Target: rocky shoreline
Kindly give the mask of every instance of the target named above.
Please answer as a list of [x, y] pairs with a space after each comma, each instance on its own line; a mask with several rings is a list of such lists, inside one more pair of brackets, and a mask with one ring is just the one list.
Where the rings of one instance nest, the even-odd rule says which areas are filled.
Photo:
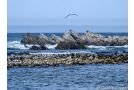
[[79, 64], [77, 65], [90, 64], [114, 64], [127, 63], [128, 61], [128, 55], [127, 53], [123, 53], [117, 54], [119, 53], [112, 55], [106, 55], [102, 54], [98, 55], [93, 53], [73, 53], [69, 54], [50, 54], [52, 55], [48, 54], [29, 54], [15, 55], [15, 54], [8, 56], [7, 62], [7, 66], [10, 67], [24, 67], [24, 66], [28, 67], [45, 66], [50, 66], [67, 65], [74, 65]]

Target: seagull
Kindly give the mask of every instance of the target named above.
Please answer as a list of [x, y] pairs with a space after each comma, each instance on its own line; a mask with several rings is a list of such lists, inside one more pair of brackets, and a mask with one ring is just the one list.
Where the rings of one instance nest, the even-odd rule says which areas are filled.
[[67, 19], [69, 17], [75, 15], [73, 16], [78, 16], [78, 14], [76, 14], [72, 13], [71, 15], [71, 13], [67, 15], [63, 18]]

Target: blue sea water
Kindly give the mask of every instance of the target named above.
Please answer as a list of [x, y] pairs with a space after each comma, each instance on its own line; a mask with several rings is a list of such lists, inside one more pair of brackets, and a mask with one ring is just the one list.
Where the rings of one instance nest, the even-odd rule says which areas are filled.
[[[69, 66], [49, 67], [34, 67], [30, 68], [26, 67], [20, 68], [21, 67], [12, 68], [8, 68], [8, 90], [127, 90], [128, 82], [128, 64], [91, 64], [89, 65], [75, 65]], [[26, 52], [33, 53], [59, 53], [74, 52], [78, 52], [82, 53], [86, 52], [90, 52], [102, 54], [111, 54], [117, 52], [126, 52], [128, 51], [128, 47], [127, 45], [123, 46], [107, 47], [103, 46], [93, 46], [93, 47], [89, 49], [69, 50], [45, 50], [35, 51], [29, 50], [23, 46], [20, 42], [24, 33], [8, 33], [7, 36], [7, 41], [8, 45], [7, 46], [8, 54], [11, 53], [22, 53]], [[22, 27], [9, 27], [8, 30], [15, 30], [19, 32], [19, 30], [22, 31], [27, 31], [30, 29], [34, 31], [35, 30], [39, 29], [44, 30], [42, 29], [49, 31], [55, 30], [59, 31], [67, 29], [67, 28], [63, 27], [59, 28], [60, 27], [55, 28], [49, 27], [43, 28], [42, 26], [41, 28], [37, 27], [24, 27], [20, 26]], [[126, 36], [129, 34], [127, 33], [121, 33], [120, 31], [117, 33], [111, 32], [105, 33], [99, 32], [99, 34], [101, 34], [105, 36], [111, 35], [111, 36], [115, 35], [120, 36]], [[108, 30], [117, 29], [117, 31], [125, 28], [124, 32], [128, 28], [120, 27], [112, 27], [114, 28], [108, 27], [104, 28], [94, 27], [94, 29], [110, 29]], [[53, 33], [52, 32], [50, 33], [43, 33], [48, 36], [49, 36]], [[64, 33], [54, 33], [57, 35], [61, 35]], [[78, 31], [83, 28], [81, 28], [77, 27]], [[37, 35], [40, 33], [35, 33], [33, 34]], [[82, 29], [86, 31], [85, 27]]]
[[8, 71], [8, 90], [127, 90], [128, 84], [128, 68], [127, 70], [128, 65], [126, 64], [92, 64], [90, 65], [78, 65], [68, 66], [50, 67], [43, 67], [25, 68], [9, 68]]
[[128, 26], [126, 25], [43, 25], [45, 26], [41, 25], [8, 25], [8, 33], [22, 33], [29, 32], [38, 33], [42, 32], [49, 33], [58, 33], [56, 32], [61, 33], [66, 32], [71, 29], [76, 31], [79, 32], [86, 32], [88, 30], [92, 32], [114, 32], [112, 33], [116, 32], [120, 33], [123, 32], [127, 32], [128, 30]]

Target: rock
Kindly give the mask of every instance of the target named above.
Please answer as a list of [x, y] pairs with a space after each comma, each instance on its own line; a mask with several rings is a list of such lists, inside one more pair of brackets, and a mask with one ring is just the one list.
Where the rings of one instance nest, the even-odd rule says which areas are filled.
[[58, 47], [57, 45], [56, 49], [85, 49], [85, 46], [83, 44], [79, 44], [75, 42], [71, 42], [70, 40], [70, 42], [66, 41], [67, 42], [62, 42], [58, 43]]
[[80, 40], [80, 35], [76, 32], [72, 30], [70, 30], [70, 34], [73, 38], [74, 39], [78, 42], [76, 43], [79, 43], [81, 39]]
[[37, 43], [39, 45], [41, 46], [39, 47], [45, 47], [46, 41], [47, 41], [47, 37], [43, 34], [41, 34], [38, 36]]
[[[25, 45], [26, 47], [26, 44], [33, 44], [33, 46], [29, 49], [32, 50], [41, 50], [48, 49], [45, 47], [45, 43], [46, 44], [48, 40], [47, 36], [43, 35], [45, 34], [41, 34], [38, 36], [34, 36], [34, 35], [30, 33], [26, 33], [23, 37], [23, 40], [22, 38], [21, 43]], [[34, 45], [39, 45], [39, 47], [37, 46]]]
[[57, 54], [59, 55], [55, 54], [50, 55], [48, 54], [24, 54], [18, 55], [16, 54], [8, 56], [7, 61], [8, 59], [7, 63], [8, 67], [19, 66], [31, 66], [29, 67], [37, 66], [41, 66], [48, 65], [46, 66], [61, 65], [65, 65], [80, 64], [80, 65], [87, 64], [99, 64], [97, 63], [106, 64], [112, 64], [127, 63], [128, 61], [128, 53], [121, 53], [110, 55], [99, 54], [89, 53], [70, 53], [68, 54]]
[[104, 41], [103, 42], [104, 37], [102, 35], [98, 34], [93, 34], [92, 32], [86, 31], [86, 33], [82, 36], [81, 37], [81, 38], [84, 43], [84, 44], [89, 45], [102, 45]]
[[71, 30], [68, 32], [64, 33], [62, 37], [60, 36], [58, 36], [54, 34], [51, 35], [51, 37], [48, 37], [43, 34], [41, 34], [38, 36], [33, 35], [30, 33], [25, 34], [22, 39], [21, 42], [22, 43], [26, 46], [26, 44], [33, 44], [33, 46], [38, 45], [39, 45], [41, 49], [45, 49], [48, 48], [44, 45], [50, 45], [57, 44], [59, 45], [55, 48], [58, 49], [83, 49], [87, 47], [84, 47], [88, 45], [105, 46], [115, 46], [126, 45], [128, 44], [128, 40], [127, 36], [109, 36], [105, 37], [100, 34], [96, 34], [88, 31], [83, 35], [80, 36], [78, 33], [72, 30]]
[[127, 45], [128, 44], [128, 40], [127, 37], [117, 36], [108, 36], [108, 37], [104, 39], [107, 44], [107, 45], [114, 46]]
[[65, 40], [65, 41], [72, 42], [77, 42], [74, 38], [73, 36], [72, 38], [71, 29], [70, 32], [63, 33], [65, 34], [62, 36]]
[[62, 41], [59, 43], [58, 44], [57, 49], [84, 49], [85, 47], [80, 38], [80, 35], [77, 33], [71, 30], [69, 30], [71, 31], [63, 34], [65, 35], [61, 36], [64, 38], [64, 41]]
[[90, 45], [105, 46], [117, 46], [124, 45], [128, 44], [128, 39], [125, 35], [125, 37], [119, 36], [111, 36], [105, 37], [99, 34], [95, 34], [91, 32], [87, 31], [84, 35], [81, 36], [81, 40], [83, 41], [85, 45]]
[[32, 50], [46, 50], [48, 48], [44, 47], [33, 46], [29, 49]]
[[21, 43], [25, 45], [28, 44], [36, 44], [37, 42], [37, 36], [34, 36], [34, 35], [30, 33], [27, 33], [23, 35], [23, 40], [22, 38]]
[[45, 38], [43, 39], [48, 40], [48, 37], [41, 33], [40, 33], [39, 37], [41, 38]]
[[41, 48], [36, 46], [33, 46], [29, 49], [32, 50], [41, 50]]
[[50, 38], [51, 38], [52, 41], [50, 42], [57, 43], [64, 42], [64, 39], [62, 37], [58, 36], [57, 36], [54, 34], [52, 34]]

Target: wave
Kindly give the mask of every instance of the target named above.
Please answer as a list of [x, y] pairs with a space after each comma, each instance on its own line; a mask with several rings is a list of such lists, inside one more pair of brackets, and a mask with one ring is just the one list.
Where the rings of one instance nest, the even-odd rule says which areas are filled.
[[33, 45], [28, 45], [26, 48], [22, 43], [21, 45], [20, 41], [11, 41], [7, 43], [7, 48], [16, 49], [28, 49]]
[[[26, 45], [26, 48], [23, 43], [22, 45], [20, 42], [21, 41], [9, 41], [7, 44], [7, 48], [10, 49], [30, 49], [33, 45]], [[49, 49], [55, 49], [56, 46], [57, 48], [57, 44], [52, 45], [48, 44], [44, 45]], [[40, 47], [39, 46], [39, 45], [34, 45], [36, 46]]]
[[58, 44], [50, 45], [52, 44], [46, 44], [45, 46], [49, 49], [55, 49], [56, 48]]
[[[24, 46], [24, 44], [21, 44], [20, 41], [9, 41], [7, 45], [8, 50], [9, 48], [12, 49], [29, 49], [33, 46], [31, 45], [27, 45], [27, 47]], [[86, 45], [84, 46], [90, 49], [98, 49], [105, 50], [109, 48], [128, 48], [128, 45], [118, 46], [100, 46], [90, 45]], [[59, 45], [57, 44], [52, 45], [50, 44], [46, 44], [45, 46], [49, 49], [54, 49]], [[40, 46], [38, 45], [37, 45], [35, 46]]]
[[128, 48], [128, 45], [118, 46], [100, 46], [90, 45], [86, 45], [86, 47], [90, 49], [90, 48], [93, 49], [101, 49], [114, 48]]
[[78, 53], [76, 54], [87, 53], [94, 54], [96, 53], [84, 50], [57, 50], [53, 51], [47, 50], [44, 52], [45, 51], [37, 52], [30, 52], [30, 54], [37, 55], [45, 55], [43, 54], [48, 55], [61, 55], [59, 54], [63, 55], [64, 53], [64, 55], [67, 54], [73, 54], [71, 53], [75, 54]]

